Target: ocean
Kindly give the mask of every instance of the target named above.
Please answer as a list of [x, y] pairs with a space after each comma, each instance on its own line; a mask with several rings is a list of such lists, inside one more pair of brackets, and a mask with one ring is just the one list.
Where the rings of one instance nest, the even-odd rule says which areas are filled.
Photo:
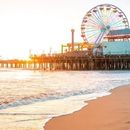
[[0, 130], [43, 130], [43, 127], [48, 120], [54, 117], [71, 113], [80, 109], [88, 103], [84, 101], [92, 100], [100, 97], [111, 94], [109, 91], [114, 88], [118, 87], [118, 86], [130, 84], [130, 71], [72, 71], [40, 71], [13, 69], [0, 69]]

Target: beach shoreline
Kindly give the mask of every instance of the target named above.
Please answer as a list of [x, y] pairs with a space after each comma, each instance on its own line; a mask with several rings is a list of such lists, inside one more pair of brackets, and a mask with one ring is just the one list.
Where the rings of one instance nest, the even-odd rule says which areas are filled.
[[130, 128], [130, 106], [129, 102], [130, 98], [130, 85], [126, 85], [124, 86], [120, 86], [114, 89], [110, 90], [110, 95], [103, 96], [93, 100], [87, 101], [85, 101], [89, 104], [77, 111], [67, 115], [58, 116], [51, 119], [45, 124], [44, 129], [47, 130], [91, 130], [100, 130], [129, 130]]

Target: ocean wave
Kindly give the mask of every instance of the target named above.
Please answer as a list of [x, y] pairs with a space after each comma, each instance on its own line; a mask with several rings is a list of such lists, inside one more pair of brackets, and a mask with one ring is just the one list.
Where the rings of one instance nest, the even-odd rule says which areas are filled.
[[18, 99], [13, 99], [15, 100], [10, 102], [8, 101], [9, 102], [6, 101], [2, 103], [1, 102], [0, 109], [0, 110], [14, 107], [26, 105], [32, 104], [38, 102], [44, 102], [50, 100], [62, 99], [67, 98], [73, 96], [77, 96], [89, 94], [98, 93], [107, 92], [111, 89], [114, 87], [119, 86], [120, 82], [115, 82], [117, 83], [116, 85], [114, 84], [112, 88], [112, 84], [111, 86], [102, 86], [100, 83], [100, 86], [95, 88], [91, 88], [89, 89], [87, 88], [83, 90], [73, 90], [69, 91], [62, 93], [64, 92], [59, 93], [61, 92], [49, 93], [51, 94], [40, 93], [39, 95], [35, 96], [25, 97], [21, 99], [17, 100]]

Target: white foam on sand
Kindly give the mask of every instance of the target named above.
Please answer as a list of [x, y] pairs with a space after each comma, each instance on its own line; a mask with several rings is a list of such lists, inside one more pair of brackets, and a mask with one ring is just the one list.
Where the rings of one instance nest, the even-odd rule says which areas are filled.
[[32, 129], [39, 130], [43, 130], [43, 127], [47, 121], [53, 117], [64, 115], [71, 113], [80, 109], [84, 106], [86, 105], [85, 100], [89, 100], [96, 99], [96, 97], [102, 97], [102, 96], [110, 94], [111, 93], [104, 92], [102, 93], [96, 93], [84, 95], [74, 96], [69, 97], [69, 98], [45, 101], [46, 102], [39, 102], [32, 104], [15, 107], [6, 109], [0, 110], [0, 122], [1, 130], [7, 130], [5, 129], [14, 130], [21, 130], [19, 129], [26, 130], [34, 130]]

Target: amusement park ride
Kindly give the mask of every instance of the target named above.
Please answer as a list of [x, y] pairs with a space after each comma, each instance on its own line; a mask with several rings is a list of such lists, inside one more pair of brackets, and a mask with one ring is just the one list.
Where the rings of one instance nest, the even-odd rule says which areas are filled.
[[103, 5], [99, 5], [93, 8], [86, 13], [82, 21], [81, 28], [81, 37], [82, 37], [84, 42], [80, 43], [74, 43], [74, 30], [72, 33], [72, 43], [67, 43], [66, 45], [62, 45], [62, 52], [82, 51], [83, 50], [91, 51], [93, 55], [94, 54], [102, 54], [103, 47], [105, 46], [103, 44], [106, 40], [107, 42], [114, 41], [129, 41], [130, 37], [130, 33], [129, 24], [128, 20], [126, 16], [122, 10], [115, 6], [110, 4], [101, 4]]

